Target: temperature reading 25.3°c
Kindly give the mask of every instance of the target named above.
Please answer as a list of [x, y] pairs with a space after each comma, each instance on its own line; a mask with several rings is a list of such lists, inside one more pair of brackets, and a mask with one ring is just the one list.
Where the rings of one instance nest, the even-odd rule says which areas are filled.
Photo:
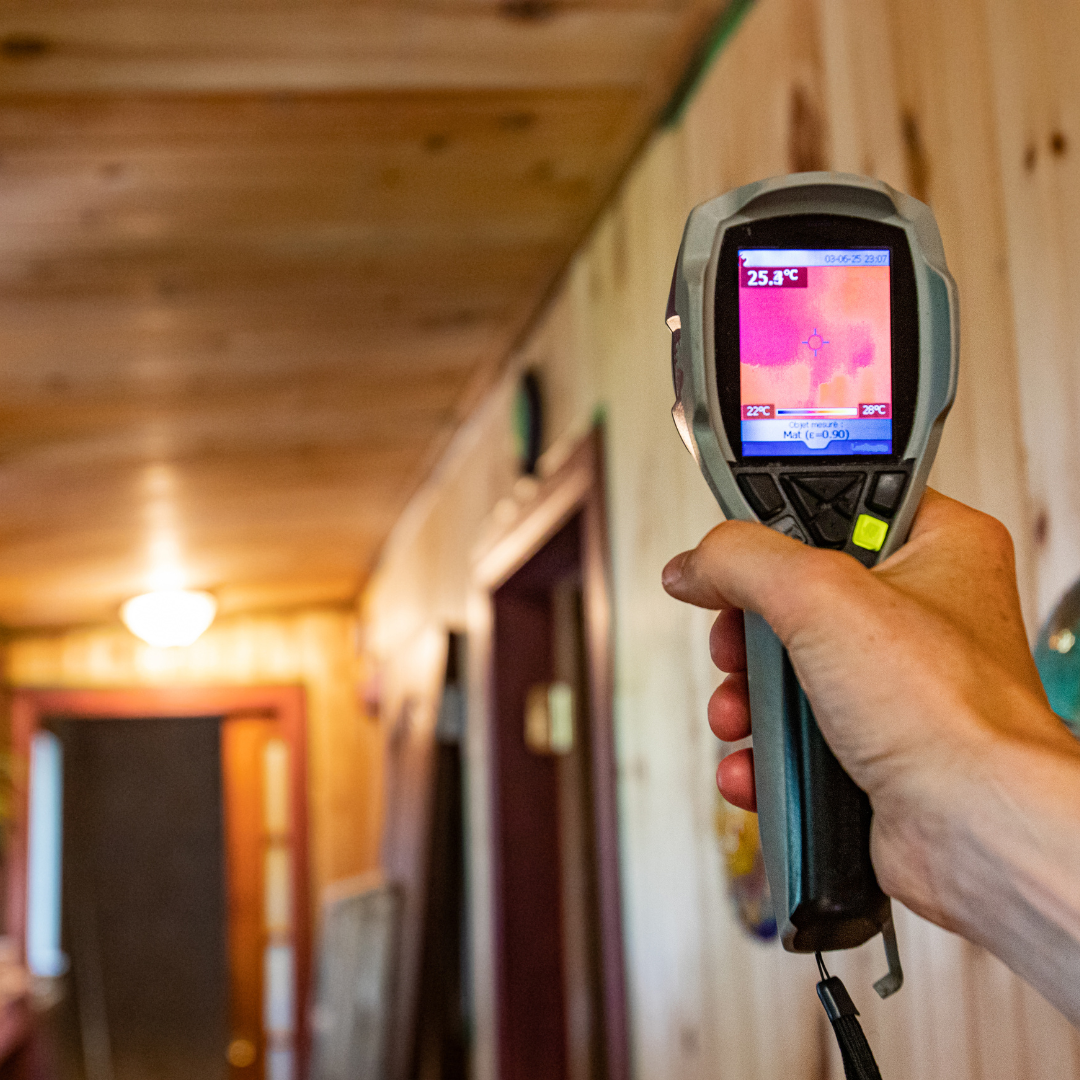
[[807, 267], [788, 267], [754, 268], [740, 266], [741, 286], [745, 288], [764, 287], [770, 287], [807, 288]]

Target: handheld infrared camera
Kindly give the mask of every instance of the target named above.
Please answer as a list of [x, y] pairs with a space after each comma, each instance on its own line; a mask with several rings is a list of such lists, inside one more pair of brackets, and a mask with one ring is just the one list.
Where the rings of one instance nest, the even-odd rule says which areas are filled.
[[[760, 522], [804, 543], [845, 552], [870, 567], [904, 544], [956, 390], [958, 359], [957, 294], [933, 214], [926, 205], [871, 178], [822, 172], [785, 176], [747, 185], [695, 208], [686, 223], [669, 301], [676, 426], [727, 517]], [[851, 948], [882, 932], [890, 971], [874, 986], [883, 998], [900, 987], [902, 978], [889, 901], [878, 885], [869, 856], [870, 805], [825, 744], [786, 652], [763, 618], [748, 612], [745, 619], [757, 797], [762, 846], [780, 937], [789, 952], [815, 952]]]

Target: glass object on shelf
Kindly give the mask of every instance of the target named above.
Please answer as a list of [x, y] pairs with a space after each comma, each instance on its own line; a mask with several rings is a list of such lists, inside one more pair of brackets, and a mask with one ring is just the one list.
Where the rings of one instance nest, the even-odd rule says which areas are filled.
[[1041, 630], [1035, 648], [1035, 661], [1052, 709], [1063, 719], [1075, 735], [1080, 736], [1080, 618], [1080, 582], [1076, 582], [1065, 594]]

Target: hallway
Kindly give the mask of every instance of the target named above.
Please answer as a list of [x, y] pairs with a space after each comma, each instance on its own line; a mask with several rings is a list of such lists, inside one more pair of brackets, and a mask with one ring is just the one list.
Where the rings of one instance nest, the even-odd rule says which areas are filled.
[[[755, 816], [719, 800], [714, 777], [723, 754], [704, 717], [721, 674], [709, 658], [710, 613], [675, 603], [660, 588], [661, 568], [720, 522], [721, 512], [672, 424], [671, 338], [664, 314], [683, 227], [690, 208], [738, 185], [785, 172], [831, 170], [872, 175], [932, 206], [959, 290], [963, 373], [930, 484], [1004, 522], [1013, 540], [1024, 618], [1031, 642], [1080, 572], [1080, 470], [1070, 468], [1080, 355], [1080, 20], [1074, 0], [323, 0], [17, 1], [0, 12], [0, 731], [0, 1080], [842, 1080], [844, 1068], [816, 993], [816, 965], [776, 942]], [[1059, 1012], [990, 953], [895, 904], [906, 989], [883, 1002], [870, 989], [884, 965], [880, 941], [828, 958], [851, 992], [885, 1076], [938, 1080], [1080, 1080], [1080, 1037]]]

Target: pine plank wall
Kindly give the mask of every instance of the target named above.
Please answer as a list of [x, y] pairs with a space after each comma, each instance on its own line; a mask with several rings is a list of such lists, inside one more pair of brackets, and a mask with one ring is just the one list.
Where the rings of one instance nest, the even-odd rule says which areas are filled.
[[[719, 513], [672, 427], [665, 300], [682, 224], [692, 205], [748, 180], [796, 169], [830, 168], [873, 174], [933, 204], [961, 295], [963, 373], [932, 481], [941, 489], [1002, 518], [1014, 536], [1026, 615], [1031, 633], [1080, 570], [1080, 475], [1076, 415], [1080, 394], [1080, 3], [1060, 0], [758, 0], [711, 69], [676, 127], [656, 134], [596, 227], [498, 387], [472, 417], [396, 528], [362, 606], [366, 648], [388, 672], [435, 628], [466, 625], [470, 555], [488, 522], [529, 485], [514, 476], [510, 439], [511, 387], [525, 365], [540, 369], [547, 396], [550, 467], [602, 410], [606, 424], [615, 617], [617, 731], [623, 878], [634, 1075], [651, 1080], [807, 1080], [844, 1075], [813, 991], [813, 961], [750, 942], [731, 918], [713, 826], [715, 745], [705, 726], [705, 703], [718, 678], [706, 654], [709, 617], [668, 601], [658, 585], [661, 566], [715, 523]], [[898, 930], [908, 979], [901, 995], [880, 1004], [868, 985], [884, 968], [879, 940], [836, 961], [857, 1000], [886, 1077], [952, 1080], [1080, 1077], [1080, 1037], [1040, 997], [982, 951], [901, 911]], [[491, 983], [483, 896], [477, 898], [478, 1078], [491, 1080]], [[473, 883], [485, 881], [483, 844], [473, 844]]]

